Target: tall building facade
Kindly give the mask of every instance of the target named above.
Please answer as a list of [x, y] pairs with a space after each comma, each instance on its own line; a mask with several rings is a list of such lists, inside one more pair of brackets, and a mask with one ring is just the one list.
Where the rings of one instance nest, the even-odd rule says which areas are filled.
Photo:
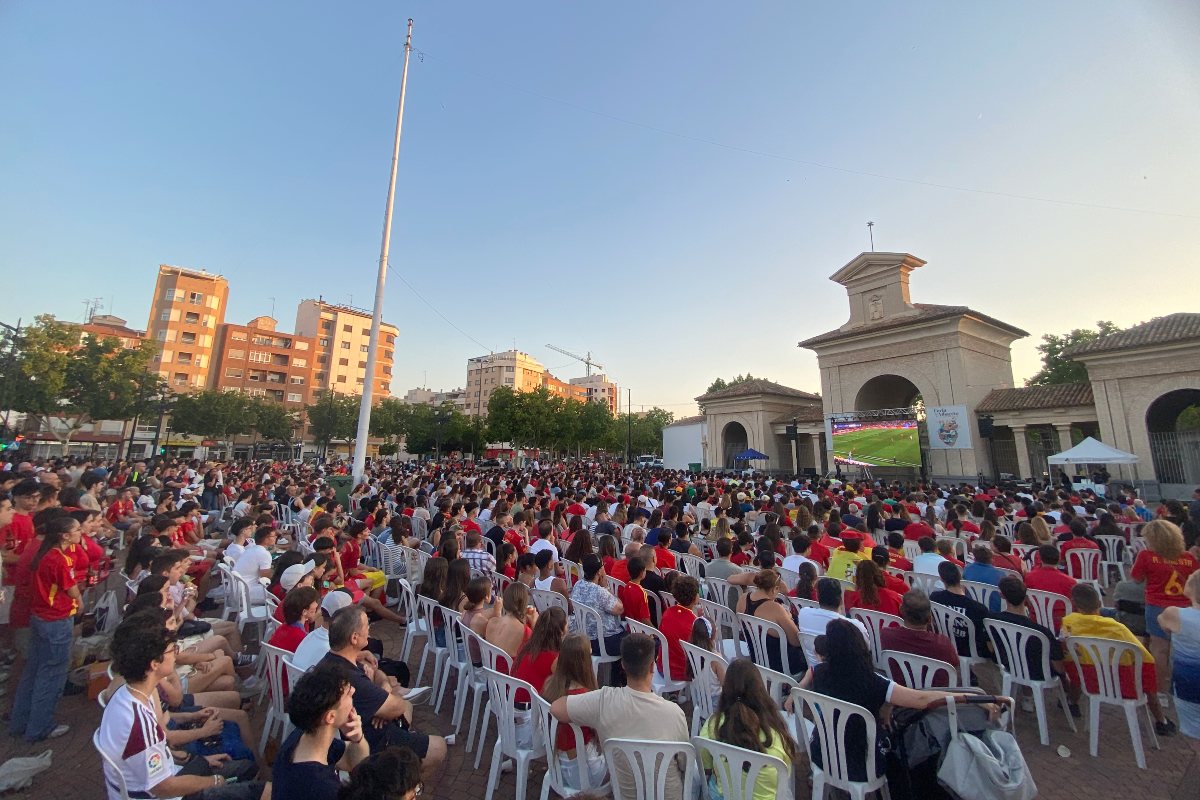
[[160, 348], [151, 367], [169, 383], [173, 392], [197, 391], [209, 385], [217, 329], [223, 323], [228, 295], [228, 281], [221, 275], [160, 264], [146, 334]]
[[78, 326], [82, 340], [85, 335], [89, 335], [99, 338], [117, 338], [124, 349], [137, 349], [146, 337], [145, 332], [129, 328], [126, 319], [107, 314], [93, 314], [88, 321]]
[[235, 390], [281, 403], [291, 411], [302, 411], [305, 404], [315, 402], [317, 398], [313, 380], [316, 347], [314, 338], [278, 332], [276, 319], [263, 316], [249, 321], [246, 325], [222, 324], [218, 329], [215, 351], [215, 367], [211, 370], [210, 387], [219, 390]]
[[[363, 392], [367, 378], [366, 369], [372, 319], [371, 312], [349, 306], [329, 303], [320, 299], [302, 300], [297, 309], [295, 331], [298, 336], [312, 337], [315, 341], [315, 365], [312, 384], [318, 389], [327, 389], [343, 394], [357, 395]], [[390, 396], [390, 386], [393, 373], [394, 355], [399, 332], [396, 326], [384, 322], [381, 326], [378, 356], [375, 373], [372, 377], [375, 399]]]
[[594, 402], [604, 404], [613, 415], [617, 415], [619, 400], [619, 390], [616, 384], [608, 380], [607, 376], [602, 373], [585, 377], [570, 379], [570, 384], [582, 393], [578, 399], [588, 402]]
[[509, 386], [519, 392], [530, 392], [542, 387], [547, 370], [541, 363], [526, 353], [514, 349], [500, 353], [468, 358], [465, 392], [465, 412], [472, 416], [486, 413], [491, 393], [501, 386]]

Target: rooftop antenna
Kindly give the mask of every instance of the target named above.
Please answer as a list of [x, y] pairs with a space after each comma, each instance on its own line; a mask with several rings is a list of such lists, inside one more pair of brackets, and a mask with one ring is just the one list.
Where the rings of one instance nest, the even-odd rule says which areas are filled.
[[872, 221], [868, 221], [866, 224], [868, 228], [870, 240], [870, 246], [871, 252], [875, 251], [874, 241], [873, 240], [873, 227], [875, 223]]
[[271, 300], [271, 318], [274, 319], [275, 308], [276, 298], [272, 295], [269, 299]]

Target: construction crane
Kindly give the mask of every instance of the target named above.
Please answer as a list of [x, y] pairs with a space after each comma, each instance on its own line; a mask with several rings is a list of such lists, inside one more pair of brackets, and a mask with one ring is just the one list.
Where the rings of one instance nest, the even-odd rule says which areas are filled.
[[547, 344], [546, 347], [567, 356], [577, 360], [585, 364], [585, 375], [590, 378], [592, 368], [594, 367], [598, 370], [605, 369], [602, 365], [597, 363], [592, 360], [590, 350], [585, 356], [581, 356], [551, 344]]

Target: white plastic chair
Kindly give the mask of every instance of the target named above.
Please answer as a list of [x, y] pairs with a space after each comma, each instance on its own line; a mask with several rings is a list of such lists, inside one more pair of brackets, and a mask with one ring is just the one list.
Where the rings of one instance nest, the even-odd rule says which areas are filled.
[[736, 607], [736, 603], [743, 591], [742, 587], [731, 584], [726, 580], [714, 577], [706, 577], [703, 582], [708, 592], [708, 598], [732, 608]]
[[[1160, 749], [1143, 686], [1142, 676], [1144, 657], [1141, 649], [1131, 643], [1102, 638], [1069, 636], [1066, 640], [1067, 650], [1082, 675], [1082, 664], [1085, 657], [1094, 667], [1096, 692], [1089, 691], [1086, 680], [1082, 680], [1082, 689], [1089, 702], [1088, 722], [1090, 753], [1095, 758], [1098, 754], [1100, 712], [1102, 704], [1116, 705], [1124, 710], [1138, 768], [1147, 769], [1138, 719], [1137, 708], [1145, 707], [1148, 733], [1155, 748]], [[1128, 699], [1123, 696], [1120, 678], [1120, 664], [1125, 660], [1132, 671], [1134, 699]]]
[[784, 709], [784, 704], [792, 689], [799, 686], [798, 681], [792, 677], [760, 665], [756, 664], [757, 669], [768, 693], [780, 709], [793, 739], [800, 741], [797, 718], [794, 712], [789, 712]]
[[269, 701], [259, 744], [259, 754], [265, 753], [267, 744], [275, 735], [278, 728], [281, 743], [289, 734], [292, 726], [286, 710], [286, 699], [283, 687], [284, 664], [283, 659], [293, 654], [278, 647], [263, 643], [260, 649], [259, 658], [263, 663], [263, 673], [268, 686]]
[[717, 697], [720, 693], [721, 687], [712, 668], [714, 662], [726, 667], [728, 663], [723, 656], [709, 651], [685, 641], [680, 641], [681, 645], [688, 661], [692, 678], [689, 687], [693, 708], [690, 725], [691, 736], [697, 735], [702, 725], [715, 711]]
[[[589, 629], [593, 629], [602, 635], [603, 631], [603, 617], [600, 611], [577, 601], [574, 605], [574, 631], [586, 636]], [[615, 663], [620, 660], [620, 652], [608, 652], [604, 636], [600, 635], [596, 640], [599, 653], [592, 656], [592, 662], [593, 672], [599, 677], [602, 665]]]
[[118, 764], [101, 748], [99, 738], [100, 730], [98, 729], [93, 733], [92, 742], [94, 747], [100, 755], [102, 762], [102, 772], [107, 789], [116, 789], [121, 800], [130, 800], [126, 782]]
[[[798, 715], [806, 705], [810, 710], [822, 763], [820, 767], [812, 763], [812, 797], [824, 799], [827, 787], [839, 789], [848, 793], [853, 800], [865, 800], [868, 794], [878, 791], [885, 800], [890, 798], [886, 775], [876, 765], [876, 737], [877, 725], [874, 715], [861, 706], [838, 700], [816, 692], [795, 687], [792, 691], [793, 704]], [[864, 781], [851, 781], [846, 739], [846, 729], [851, 719], [859, 719], [865, 731]]]
[[700, 582], [704, 581], [706, 563], [703, 558], [687, 554], [677, 554], [677, 565], [682, 573], [695, 577]]
[[[488, 642], [481, 637], [476, 636], [475, 642], [480, 652], [483, 667], [508, 674], [512, 669], [513, 658], [500, 648]], [[478, 733], [476, 756], [474, 768], [479, 769], [481, 759], [490, 721], [496, 712], [489, 698]], [[486, 687], [486, 677], [483, 673], [482, 668], [476, 668], [474, 673], [477, 679], [482, 680]], [[469, 738], [475, 734], [474, 725], [469, 735], [468, 745], [472, 744]]]
[[537, 697], [537, 691], [528, 683], [483, 666], [482, 671], [488, 685], [489, 703], [493, 709], [498, 726], [498, 736], [494, 748], [485, 797], [489, 800], [494, 796], [500, 774], [502, 761], [506, 757], [515, 760], [516, 800], [525, 800], [531, 760], [545, 756], [546, 752], [541, 740], [535, 735], [530, 748], [519, 748], [514, 696], [518, 690], [523, 689], [532, 697]]
[[402, 642], [400, 660], [408, 661], [414, 639], [419, 636], [432, 638], [431, 628], [426, 620], [418, 615], [417, 610], [416, 595], [411, 585], [407, 579], [399, 579], [397, 583], [398, 613], [405, 617], [407, 621]]
[[[960, 685], [965, 686], [971, 685], [971, 671], [973, 667], [990, 662], [982, 642], [978, 641], [976, 628], [970, 618], [956, 608], [932, 602], [931, 607], [933, 626], [940, 633], [948, 637], [955, 645], [959, 652]], [[958, 643], [961, 638], [967, 642], [969, 655], [963, 655]]]
[[249, 580], [235, 571], [229, 571], [234, 592], [237, 597], [237, 605], [236, 620], [240, 634], [247, 624], [256, 625], [264, 625], [271, 617], [273, 609], [266, 598], [270, 596], [263, 586], [263, 597], [258, 603], [254, 600]]
[[479, 714], [487, 688], [487, 684], [479, 670], [474, 664], [471, 655], [473, 649], [483, 654], [478, 645], [481, 638], [468, 625], [462, 622], [461, 615], [454, 621], [455, 638], [463, 649], [465, 660], [458, 674], [452, 720], [455, 736], [460, 732], [465, 715], [468, 690], [472, 695], [473, 700], [471, 720], [468, 729], [468, 736], [466, 750], [470, 752], [478, 724]]
[[1125, 541], [1122, 536], [1114, 535], [1099, 535], [1094, 538], [1101, 547], [1102, 557], [1100, 564], [1100, 579], [1105, 586], [1109, 585], [1110, 577], [1109, 569], [1117, 568], [1119, 580], [1126, 580], [1126, 565], [1123, 558], [1125, 547]]
[[[958, 667], [947, 662], [897, 650], [886, 649], [881, 651], [881, 660], [886, 673], [894, 678], [899, 675], [898, 683], [915, 690], [925, 690], [933, 688], [944, 688], [953, 686], [958, 676]], [[939, 682], [939, 678], [944, 675], [944, 681]]]
[[850, 618], [859, 620], [867, 628], [872, 655], [875, 666], [882, 669], [885, 665], [882, 655], [881, 633], [884, 628], [903, 626], [903, 620], [897, 616], [874, 610], [862, 608], [853, 608], [849, 614]]
[[[1032, 619], [1047, 628], [1059, 633], [1061, 625], [1061, 617], [1073, 612], [1073, 604], [1069, 597], [1056, 593], [1041, 590], [1027, 589], [1027, 601]], [[1054, 611], [1061, 605], [1063, 609], [1056, 623]]]
[[[427, 637], [414, 681], [414, 685], [421, 685], [421, 681], [427, 660], [432, 656], [433, 671], [430, 686], [437, 687], [442, 667], [448, 655], [449, 650], [446, 645], [438, 645], [435, 636], [436, 627], [434, 623], [435, 616], [445, 610], [435, 599], [418, 595], [416, 597], [417, 617], [422, 620], [426, 628]], [[442, 631], [447, 630], [443, 624]]]
[[928, 595], [943, 588], [942, 583], [938, 575], [933, 575], [925, 573], [921, 573], [909, 570], [904, 572], [904, 576], [911, 588], [920, 590]]
[[668, 643], [664, 634], [656, 628], [631, 620], [625, 620], [631, 633], [642, 633], [652, 637], [656, 640], [661, 661], [661, 666], [657, 666], [652, 682], [655, 693], [662, 695], [671, 694], [687, 689], [688, 682], [671, 679], [670, 656]]
[[781, 671], [789, 675], [796, 674], [800, 665], [791, 665], [788, 649], [788, 641], [782, 627], [775, 622], [749, 615], [738, 613], [737, 617], [743, 636], [748, 644], [753, 661], [759, 666], [771, 668], [768, 645], [774, 638], [780, 657]]
[[[608, 768], [614, 800], [658, 800], [666, 796], [666, 781], [669, 769], [679, 766], [683, 774], [682, 798], [692, 798], [697, 754], [691, 743], [685, 742], [612, 738], [604, 742], [603, 749]], [[628, 796], [624, 792], [619, 778], [624, 773], [632, 776], [634, 784], [634, 795]]]
[[[998, 586], [991, 584], [973, 581], [962, 580], [961, 584], [968, 596], [987, 607], [989, 610], [1004, 607], [1000, 604], [1001, 598]], [[992, 605], [992, 599], [995, 597], [998, 605]]]
[[460, 637], [460, 629], [458, 624], [461, 614], [443, 606], [437, 606], [442, 619], [446, 645], [446, 654], [440, 672], [440, 680], [437, 685], [437, 693], [433, 704], [435, 713], [440, 713], [449, 683], [450, 674], [453, 670], [459, 678], [459, 683], [466, 672], [468, 659], [464, 644]]
[[725, 800], [753, 800], [757, 781], [763, 770], [774, 770], [776, 775], [775, 800], [791, 800], [794, 796], [792, 786], [792, 776], [790, 766], [777, 757], [698, 736], [692, 736], [692, 744], [700, 757], [706, 754], [711, 758], [712, 770]]
[[[1056, 690], [1070, 728], [1075, 733], [1076, 726], [1069, 710], [1069, 701], [1060, 678], [1051, 674], [1049, 657], [1051, 640], [1040, 631], [1024, 626], [993, 619], [985, 619], [984, 623], [995, 649], [1003, 680], [1002, 694], [1012, 696], [1013, 685], [1028, 687], [1032, 690], [1035, 709], [1038, 721], [1041, 745], [1049, 745], [1049, 736], [1045, 695], [1045, 690]], [[1030, 643], [1041, 642], [1040, 665], [1042, 679], [1033, 679], [1029, 655]]]
[[[551, 788], [564, 799], [582, 792], [589, 792], [605, 795], [610, 791], [607, 781], [597, 786], [592, 785], [586, 746], [582, 728], [574, 723], [559, 722], [551, 713], [551, 704], [536, 694], [532, 694], [532, 710], [535, 716], [534, 720], [546, 755], [547, 769], [542, 783], [540, 800], [548, 800]], [[569, 781], [566, 772], [555, 748], [559, 730], [563, 727], [569, 727], [573, 732], [576, 769], [578, 785]]]
[[699, 602], [703, 615], [714, 627], [715, 638], [719, 641], [722, 655], [728, 660], [749, 654], [741, 638], [741, 628], [737, 621], [735, 612], [724, 604], [716, 601], [700, 598]]
[[902, 555], [911, 563], [921, 552], [918, 541], [906, 539], [902, 545]]
[[1092, 583], [1099, 591], [1101, 588], [1099, 578], [1101, 558], [1103, 554], [1101, 550], [1088, 548], [1071, 548], [1063, 552], [1063, 558], [1067, 574], [1078, 581]]
[[789, 596], [788, 599], [792, 606], [798, 611], [803, 608], [819, 608], [820, 606], [819, 601], [805, 598]]
[[556, 591], [548, 590], [543, 590], [534, 588], [529, 590], [531, 604], [535, 607], [540, 614], [552, 607], [558, 607], [568, 614], [568, 602], [566, 597]]

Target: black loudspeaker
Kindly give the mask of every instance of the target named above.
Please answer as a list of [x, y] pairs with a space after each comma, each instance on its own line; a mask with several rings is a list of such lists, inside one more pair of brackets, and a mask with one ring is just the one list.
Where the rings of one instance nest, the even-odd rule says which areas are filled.
[[797, 425], [787, 425], [785, 429], [786, 434], [787, 438], [792, 439], [797, 439]]
[[979, 433], [982, 438], [992, 438], [994, 430], [994, 422], [992, 417], [989, 416], [979, 417], [978, 423], [979, 429]]

